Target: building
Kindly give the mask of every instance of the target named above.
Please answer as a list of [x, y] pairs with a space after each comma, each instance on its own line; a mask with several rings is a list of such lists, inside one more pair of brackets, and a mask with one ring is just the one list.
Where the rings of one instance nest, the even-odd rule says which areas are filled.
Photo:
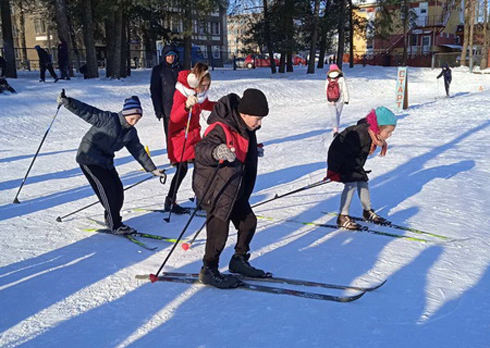
[[[416, 1], [409, 1], [410, 9], [415, 18], [409, 27], [407, 33], [407, 42], [408, 64], [414, 66], [431, 66], [432, 56], [437, 53], [461, 51], [462, 46], [460, 33], [458, 33], [458, 26], [464, 21], [461, 1], [454, 0], [436, 1]], [[357, 60], [363, 60], [369, 64], [382, 65], [400, 65], [404, 48], [404, 37], [402, 23], [402, 14], [400, 8], [392, 7], [396, 20], [394, 24], [395, 30], [388, 39], [382, 40], [373, 37], [372, 29], [368, 28], [366, 33], [367, 39], [356, 38], [354, 43]], [[360, 9], [355, 13], [373, 25], [378, 10], [376, 2], [366, 2], [358, 5]]]
[[228, 24], [227, 28], [228, 34], [228, 46], [231, 54], [237, 57], [243, 56], [247, 54], [252, 52], [259, 53], [259, 48], [257, 44], [251, 43], [246, 43], [245, 41], [248, 37], [248, 33], [251, 27], [252, 23], [257, 21], [261, 19], [262, 14], [251, 13], [247, 14], [242, 14], [238, 15], [228, 16]]

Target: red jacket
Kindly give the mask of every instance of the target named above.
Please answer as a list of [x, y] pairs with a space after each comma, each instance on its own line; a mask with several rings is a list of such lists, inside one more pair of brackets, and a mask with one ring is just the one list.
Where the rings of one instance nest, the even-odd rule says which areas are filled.
[[[188, 85], [187, 80], [190, 70], [180, 71], [174, 95], [173, 104], [169, 122], [169, 133], [168, 156], [171, 163], [176, 163], [189, 161], [195, 158], [194, 148], [195, 144], [201, 140], [200, 132], [201, 128], [199, 122], [200, 115], [202, 110], [212, 111], [216, 102], [211, 102], [205, 97], [204, 101], [193, 106], [189, 128], [186, 142], [185, 136], [189, 112], [185, 110], [185, 103], [189, 95], [195, 94], [195, 91]], [[182, 153], [184, 146], [185, 141], [185, 152], [182, 158]]]

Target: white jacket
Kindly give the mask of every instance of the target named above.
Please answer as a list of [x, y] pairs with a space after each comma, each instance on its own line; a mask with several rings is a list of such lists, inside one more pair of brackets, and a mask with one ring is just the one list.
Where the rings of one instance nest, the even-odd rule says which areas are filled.
[[[338, 82], [340, 91], [340, 97], [338, 101], [336, 102], [328, 102], [332, 104], [338, 103], [342, 103], [349, 102], [349, 97], [347, 85], [343, 76], [342, 76], [338, 78]], [[326, 95], [329, 83], [328, 77], [326, 80], [325, 89], [325, 98], [327, 98]]]

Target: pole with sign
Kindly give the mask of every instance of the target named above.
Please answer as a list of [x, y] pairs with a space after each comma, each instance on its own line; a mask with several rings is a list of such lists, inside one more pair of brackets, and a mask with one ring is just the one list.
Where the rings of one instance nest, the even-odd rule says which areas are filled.
[[399, 67], [397, 72], [396, 95], [396, 106], [399, 111], [403, 109], [408, 109], [408, 86], [407, 79], [408, 75], [407, 71], [407, 67]]

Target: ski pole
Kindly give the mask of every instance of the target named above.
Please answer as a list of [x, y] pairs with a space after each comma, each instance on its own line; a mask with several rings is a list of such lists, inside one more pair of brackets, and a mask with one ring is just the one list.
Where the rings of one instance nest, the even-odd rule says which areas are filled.
[[[17, 192], [13, 201], [13, 203], [17, 204], [21, 203], [18, 199], [18, 197], [23, 187], [36, 159], [45, 140], [57, 116], [62, 105], [63, 104], [58, 104], [56, 111], [53, 118], [52, 118], [51, 122], [48, 127], [34, 156], [20, 186]], [[64, 93], [64, 88], [63, 90], [63, 95]]]
[[277, 199], [285, 197], [292, 194], [296, 193], [316, 187], [332, 182], [331, 181], [330, 179], [324, 180], [322, 178], [322, 180], [291, 191], [281, 195], [276, 194], [273, 198], [260, 202], [254, 205], [252, 205], [252, 209], [259, 206], [270, 202]]
[[[56, 219], [57, 222], [63, 222], [63, 219], [82, 211], [100, 202], [98, 200], [81, 208], [77, 210], [63, 216], [58, 216]], [[150, 179], [154, 176], [150, 176], [136, 183], [125, 188], [124, 189], [123, 191], [126, 191]], [[166, 176], [163, 180], [160, 176], [160, 183], [163, 185], [166, 181]]]
[[[177, 169], [176, 174], [175, 173], [176, 180], [179, 180], [182, 164], [185, 151], [189, 128], [190, 128], [190, 123], [192, 115], [192, 108], [190, 108], [188, 116], [186, 128], [185, 132], [185, 136], [183, 146], [180, 162]], [[177, 189], [175, 186], [173, 194], [172, 192], [171, 203], [168, 217], [163, 220], [167, 222], [168, 223], [169, 223], [171, 217], [175, 199], [176, 199]]]
[[[160, 267], [156, 273], [157, 274], [149, 274], [149, 278], [152, 283], [158, 280], [158, 276], [167, 262], [174, 251], [176, 247], [179, 243], [188, 227], [198, 211], [201, 203], [199, 200], [198, 205], [191, 215], [189, 219], [178, 237], [176, 241], [173, 245], [169, 253]], [[220, 168], [224, 161], [220, 160], [211, 178], [207, 184], [203, 198], [203, 202], [207, 195], [218, 173]]]

